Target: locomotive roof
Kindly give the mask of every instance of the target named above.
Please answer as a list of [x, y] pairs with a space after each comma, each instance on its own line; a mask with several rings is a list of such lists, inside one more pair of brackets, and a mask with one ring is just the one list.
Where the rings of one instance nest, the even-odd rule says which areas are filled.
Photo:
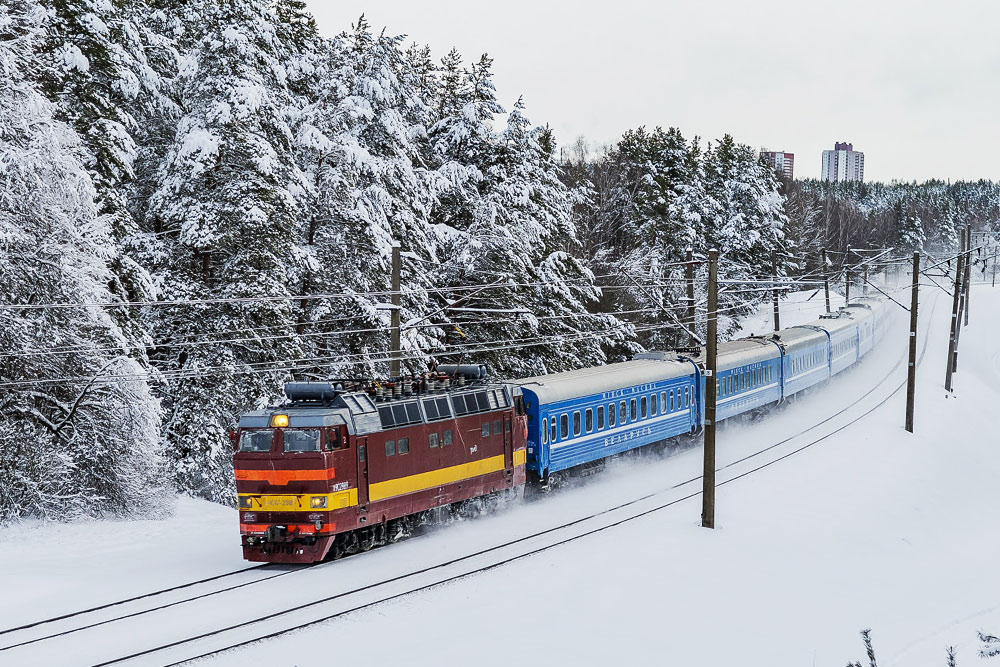
[[515, 380], [512, 384], [533, 393], [541, 404], [556, 403], [565, 400], [668, 379], [689, 376], [694, 370], [689, 363], [672, 359], [637, 359], [635, 360]]

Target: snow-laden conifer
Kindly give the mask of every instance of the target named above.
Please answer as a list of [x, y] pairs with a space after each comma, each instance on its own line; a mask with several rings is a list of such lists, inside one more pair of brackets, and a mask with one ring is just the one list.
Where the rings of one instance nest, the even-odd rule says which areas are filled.
[[33, 2], [13, 0], [0, 6], [0, 304], [64, 304], [69, 307], [0, 308], [0, 412], [3, 416], [5, 444], [0, 449], [0, 521], [26, 515], [66, 519], [81, 515], [141, 515], [154, 504], [163, 509], [160, 491], [164, 479], [158, 443], [159, 406], [142, 377], [143, 368], [127, 355], [131, 343], [104, 308], [81, 305], [109, 302], [113, 274], [108, 265], [115, 255], [110, 219], [98, 212], [96, 190], [83, 162], [88, 153], [71, 127], [53, 118], [59, 111], [29, 83], [29, 78], [55, 75], [36, 69], [44, 11]]

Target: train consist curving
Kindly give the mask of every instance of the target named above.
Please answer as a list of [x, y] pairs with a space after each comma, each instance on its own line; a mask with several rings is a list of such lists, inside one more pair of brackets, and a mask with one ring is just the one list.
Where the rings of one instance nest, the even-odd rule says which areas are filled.
[[[483, 366], [441, 366], [435, 375], [383, 384], [358, 381], [288, 383], [285, 404], [243, 415], [233, 436], [236, 449], [234, 460], [243, 551], [249, 561], [308, 563], [361, 551], [397, 540], [431, 511], [460, 510], [468, 502], [490, 503], [519, 494], [529, 478], [543, 485], [562, 474], [596, 465], [617, 454], [700, 429], [704, 407], [704, 350], [683, 353], [646, 352], [630, 361], [502, 383], [490, 383]], [[717, 418], [723, 419], [783, 400], [846, 369], [871, 350], [883, 333], [883, 306], [879, 300], [864, 298], [813, 322], [764, 335], [719, 344]]]

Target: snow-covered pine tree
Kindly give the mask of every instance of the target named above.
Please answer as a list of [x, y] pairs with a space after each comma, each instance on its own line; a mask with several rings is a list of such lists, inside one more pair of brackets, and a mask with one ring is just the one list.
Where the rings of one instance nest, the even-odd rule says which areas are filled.
[[[317, 375], [337, 374], [385, 376], [387, 370], [389, 311], [380, 306], [390, 300], [392, 242], [399, 242], [404, 257], [402, 274], [404, 323], [426, 314], [434, 253], [428, 232], [428, 217], [434, 192], [433, 177], [423, 165], [418, 143], [424, 139], [432, 110], [421, 98], [418, 76], [400, 49], [401, 38], [372, 34], [363, 16], [350, 34], [341, 35], [331, 46], [323, 67], [322, 96], [305, 109], [297, 140], [297, 156], [307, 177], [309, 205], [305, 215], [304, 246], [308, 261], [301, 288], [304, 292], [329, 287], [355, 294], [354, 298], [307, 303], [301, 315], [312, 357], [318, 358], [309, 371]], [[403, 354], [420, 358], [421, 351], [434, 344], [433, 331], [408, 327], [403, 338]], [[415, 373], [424, 369], [418, 358], [408, 365]]]
[[96, 189], [82, 162], [87, 153], [73, 129], [54, 118], [59, 111], [28, 82], [58, 74], [40, 71], [36, 56], [41, 44], [44, 11], [36, 2], [9, 0], [0, 6], [0, 303], [21, 306], [59, 303], [69, 306], [20, 309], [0, 306], [0, 412], [4, 417], [5, 443], [0, 449], [0, 522], [27, 515], [65, 519], [80, 515], [144, 515], [155, 499], [158, 510], [165, 508], [158, 492], [164, 477], [156, 432], [161, 414], [143, 378], [143, 368], [127, 356], [129, 341], [104, 308], [84, 305], [111, 301], [108, 285], [114, 277], [107, 263], [115, 256], [109, 218], [98, 213]]
[[[492, 60], [484, 54], [466, 73], [463, 81], [456, 76], [460, 66], [455, 50], [442, 61], [439, 107], [443, 116], [429, 131], [438, 171], [448, 180], [449, 188], [440, 194], [432, 216], [443, 262], [437, 273], [442, 285], [456, 290], [444, 293], [447, 300], [474, 310], [456, 321], [466, 336], [453, 351], [461, 357], [463, 349], [521, 347], [475, 352], [463, 358], [487, 362], [500, 376], [513, 377], [600, 363], [605, 359], [603, 346], [625, 338], [630, 330], [611, 316], [589, 314], [586, 307], [599, 296], [593, 276], [577, 258], [573, 210], [579, 196], [562, 182], [553, 154], [556, 145], [549, 129], [531, 128], [519, 100], [509, 116], [505, 131], [498, 135], [492, 126], [496, 114], [503, 113], [492, 82]], [[470, 295], [466, 290], [472, 284], [488, 288]]]
[[[756, 280], [768, 279], [772, 273], [772, 253], [785, 253], [783, 228], [787, 220], [775, 174], [749, 146], [738, 144], [728, 134], [707, 150], [704, 159], [705, 191], [719, 205], [715, 215], [705, 216], [705, 247], [716, 247], [720, 253], [720, 277], [729, 279]], [[735, 291], [720, 297], [720, 310], [731, 315], [740, 315], [752, 309], [760, 295]], [[737, 325], [735, 318], [730, 321], [730, 329], [735, 329]]]
[[147, 216], [149, 226], [161, 231], [146, 250], [145, 259], [155, 278], [161, 300], [222, 300], [218, 302], [147, 309], [147, 320], [158, 342], [153, 359], [166, 380], [164, 395], [166, 418], [163, 434], [179, 487], [206, 497], [232, 500], [231, 456], [226, 431], [240, 412], [274, 400], [301, 350], [295, 328], [296, 314], [289, 285], [300, 286], [303, 262], [298, 247], [298, 208], [294, 194], [305, 189], [304, 179], [294, 162], [287, 116], [293, 104], [283, 59], [290, 49], [278, 33], [279, 22], [272, 8], [254, 0], [234, 0], [224, 3], [207, 0], [196, 5], [200, 31], [180, 68], [178, 96], [185, 114], [179, 121], [175, 139], [161, 166]]
[[[45, 45], [40, 52], [47, 66], [41, 69], [39, 82], [49, 99], [57, 104], [57, 117], [69, 123], [81, 137], [86, 151], [85, 164], [96, 188], [99, 213], [109, 220], [114, 242], [109, 248], [114, 254], [107, 260], [113, 275], [112, 297], [129, 302], [151, 297], [149, 275], [132, 257], [123, 241], [138, 230], [130, 207], [129, 196], [136, 172], [139, 144], [148, 140], [148, 128], [156, 128], [158, 118], [172, 115], [174, 105], [167, 95], [167, 86], [158, 68], [157, 54], [166, 40], [152, 28], [152, 12], [144, 2], [113, 3], [100, 0], [41, 0], [47, 12]], [[146, 340], [136, 313], [130, 309], [117, 309], [112, 314], [132, 341], [132, 354], [143, 361]]]

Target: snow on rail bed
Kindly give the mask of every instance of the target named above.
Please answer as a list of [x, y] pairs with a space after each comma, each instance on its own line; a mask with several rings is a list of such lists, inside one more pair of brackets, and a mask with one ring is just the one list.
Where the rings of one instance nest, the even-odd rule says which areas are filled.
[[[992, 334], [1000, 324], [1000, 290], [975, 289], [971, 325], [963, 334], [956, 397], [945, 400], [942, 384], [950, 302], [937, 297], [927, 353], [919, 372], [916, 436], [902, 432], [903, 398], [901, 391], [874, 413], [814, 446], [719, 489], [715, 532], [698, 527], [698, 497], [614, 528], [483, 573], [204, 661], [209, 665], [282, 664], [455, 664], [475, 656], [476, 663], [755, 665], [839, 666], [864, 656], [858, 630], [871, 626], [880, 665], [943, 665], [945, 646], [958, 646], [959, 664], [977, 663], [975, 630], [1000, 631], [1000, 582], [991, 576], [1000, 537], [989, 520], [1000, 503], [1000, 456], [993, 433], [1000, 359]], [[0, 628], [240, 568], [236, 511], [184, 498], [173, 517], [160, 521], [30, 525], [8, 528], [0, 539], [5, 565], [0, 576]], [[701, 451], [695, 448], [668, 458], [623, 459], [582, 485], [484, 519], [445, 526], [405, 542], [290, 577], [278, 588], [287, 606], [402, 573], [580, 517], [670, 486], [701, 473]], [[878, 386], [871, 398], [883, 396], [905, 376], [905, 332], [898, 321], [886, 341], [859, 367], [755, 424], [725, 424], [719, 434], [720, 466], [791, 435], [849, 405], [865, 390]], [[782, 311], [785, 326], [814, 318], [822, 308], [822, 292], [817, 312]], [[928, 289], [920, 317], [927, 323], [934, 298]], [[224, 620], [217, 604], [205, 628]], [[231, 614], [253, 614], [242, 598]], [[75, 664], [50, 657], [35, 664]], [[892, 370], [891, 383], [878, 384]]]

